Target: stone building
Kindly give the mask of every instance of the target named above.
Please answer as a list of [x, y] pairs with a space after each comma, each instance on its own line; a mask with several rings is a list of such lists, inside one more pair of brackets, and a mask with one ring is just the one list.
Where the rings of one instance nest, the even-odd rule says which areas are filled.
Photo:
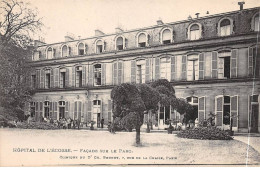
[[[260, 87], [259, 76], [260, 72], [259, 67], [260, 59], [258, 38], [259, 34], [259, 7], [246, 9], [214, 15], [210, 15], [169, 23], [164, 23], [159, 19], [156, 25], [143, 28], [125, 31], [119, 28], [112, 34], [105, 34], [99, 30], [95, 30], [95, 36], [83, 39], [75, 39], [68, 35], [63, 42], [48, 44], [38, 42], [30, 63], [34, 70], [31, 74], [31, 86], [36, 92], [30, 105], [31, 116], [37, 121], [42, 117], [51, 117], [55, 119], [66, 118], [79, 119], [83, 122], [87, 123], [93, 120], [97, 122], [103, 116], [106, 125], [112, 118], [112, 102], [109, 94], [114, 86], [123, 83], [148, 83], [158, 79], [168, 79], [175, 89], [177, 97], [186, 99], [195, 108], [194, 117], [201, 121], [208, 118], [210, 112], [216, 115], [216, 125], [224, 129], [229, 128], [231, 116], [233, 120], [233, 127], [234, 131], [248, 132], [246, 131], [256, 132], [260, 130], [259, 107], [260, 100], [259, 95]], [[162, 129], [167, 119], [180, 120], [180, 116], [174, 109], [160, 107], [158, 114], [152, 117], [155, 126]]]

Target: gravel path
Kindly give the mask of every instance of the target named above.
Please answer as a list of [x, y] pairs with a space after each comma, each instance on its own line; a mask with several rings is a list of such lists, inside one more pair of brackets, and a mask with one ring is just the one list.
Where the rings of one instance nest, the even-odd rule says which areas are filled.
[[[163, 133], [141, 133], [141, 139], [142, 145], [138, 147], [135, 146], [135, 132], [128, 133], [126, 132], [119, 132], [114, 134], [104, 131], [74, 130], [40, 130], [18, 129], [0, 129], [0, 166], [5, 166], [9, 165], [18, 166], [36, 166], [43, 165], [47, 166], [54, 165], [70, 165], [79, 164], [83, 165], [90, 164], [170, 164], [207, 165], [211, 164], [224, 165], [236, 164], [243, 165], [260, 165], [260, 153], [250, 146], [238, 140], [224, 141], [215, 140], [215, 141], [178, 138], [176, 135]], [[37, 152], [13, 152], [19, 148], [32, 148]], [[58, 152], [62, 149], [70, 149], [72, 152]], [[38, 152], [38, 149], [44, 149], [46, 152]], [[258, 147], [257, 140], [252, 140]], [[247, 153], [247, 148], [249, 152]]]

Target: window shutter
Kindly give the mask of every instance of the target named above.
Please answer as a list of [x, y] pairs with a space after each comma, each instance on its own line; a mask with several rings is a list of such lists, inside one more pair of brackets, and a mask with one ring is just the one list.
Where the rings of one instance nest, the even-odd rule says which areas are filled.
[[237, 49], [233, 49], [231, 52], [231, 78], [236, 78], [237, 76], [237, 62], [238, 50]]
[[53, 108], [54, 112], [53, 119], [56, 120], [57, 120], [58, 110], [58, 103], [57, 102], [53, 102]]
[[108, 122], [112, 122], [112, 118], [111, 120], [112, 114], [112, 101], [110, 100], [108, 100]]
[[82, 85], [83, 87], [86, 86], [86, 66], [82, 66]]
[[132, 61], [131, 62], [131, 83], [136, 83], [136, 61], [134, 60]]
[[119, 86], [122, 82], [123, 84], [123, 63], [124, 62], [120, 61], [118, 63], [118, 84]]
[[49, 102], [50, 108], [49, 112], [50, 114], [50, 118], [54, 119], [53, 118], [53, 102]]
[[205, 118], [205, 97], [200, 97], [199, 99], [198, 114], [198, 120], [199, 122], [203, 122]]
[[218, 64], [217, 61], [218, 63], [217, 58], [217, 52], [213, 51], [212, 54], [212, 78], [216, 79], [218, 76]]
[[72, 79], [72, 87], [75, 87], [75, 76], [76, 72], [75, 71], [76, 67], [72, 67], [72, 77], [71, 75]]
[[188, 56], [184, 55], [182, 57], [182, 75], [181, 73], [182, 80], [186, 80], [187, 78], [186, 69], [187, 71], [186, 67], [187, 63], [186, 65], [187, 61], [187, 57]]
[[36, 86], [39, 90], [40, 86], [40, 70], [36, 70]]
[[45, 71], [42, 69], [40, 73], [41, 74], [40, 77], [41, 75], [40, 82], [40, 88], [44, 88], [44, 83]]
[[78, 119], [81, 120], [82, 108], [82, 102], [80, 101], [78, 101]]
[[118, 75], [116, 74], [118, 74], [117, 63], [118, 62], [116, 62], [114, 63], [113, 64], [113, 84], [116, 85], [117, 85], [118, 76], [117, 78]]
[[89, 87], [93, 86], [93, 74], [94, 70], [93, 69], [93, 65], [89, 65], [89, 77], [88, 86], [91, 86]]
[[160, 58], [158, 57], [156, 58], [155, 59], [155, 80], [161, 79], [160, 78]]
[[42, 121], [43, 113], [43, 102], [39, 102], [40, 105], [39, 110], [39, 115], [40, 121]]
[[87, 101], [83, 103], [83, 110], [82, 108], [84, 117], [84, 123], [87, 123], [88, 121], [87, 117], [88, 119], [87, 114], [87, 103], [88, 105]]
[[53, 88], [54, 86], [54, 70], [52, 69], [50, 69], [50, 88]]
[[204, 61], [205, 61], [204, 57], [204, 53], [200, 53], [199, 56], [199, 79], [202, 80], [204, 79]]
[[106, 76], [106, 65], [104, 62], [102, 65], [102, 69], [101, 72], [102, 70], [101, 75], [101, 84], [104, 85], [106, 84], [105, 80]]
[[69, 112], [69, 103], [70, 105], [69, 101], [66, 101], [65, 104], [65, 118], [68, 119], [70, 117]]
[[36, 107], [35, 110], [36, 121], [39, 121], [39, 102], [35, 102]]
[[171, 81], [174, 81], [176, 78], [176, 58], [177, 57], [173, 56], [171, 58]]
[[238, 96], [231, 96], [231, 114], [233, 121], [233, 127], [238, 127]]
[[146, 59], [145, 73], [145, 82], [148, 83], [150, 82], [150, 59], [148, 59], [150, 58]]
[[65, 87], [69, 87], [69, 70], [70, 69], [66, 68], [65, 79]]
[[222, 116], [223, 118], [223, 96], [219, 96], [221, 97], [216, 97], [215, 103], [215, 107], [216, 113], [215, 111], [216, 115], [216, 126], [222, 126], [223, 120]]
[[54, 71], [54, 85], [55, 87], [59, 87], [59, 68], [55, 68]]
[[87, 112], [88, 116], [87, 114], [88, 120], [89, 123], [92, 119], [92, 101], [90, 100], [89, 99], [87, 108]]
[[253, 48], [251, 47], [249, 47], [248, 52], [248, 76], [251, 77], [253, 76]]
[[76, 100], [74, 103], [74, 120], [78, 119], [77, 107], [78, 103]]

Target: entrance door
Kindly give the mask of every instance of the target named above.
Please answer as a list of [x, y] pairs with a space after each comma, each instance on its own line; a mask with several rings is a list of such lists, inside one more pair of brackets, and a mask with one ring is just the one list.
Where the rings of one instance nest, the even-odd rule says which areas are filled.
[[224, 108], [223, 115], [223, 124], [224, 130], [230, 129], [230, 105], [224, 105], [224, 106], [223, 110]]
[[259, 113], [259, 108], [258, 104], [252, 104], [252, 110], [250, 118], [251, 118], [250, 124], [251, 128], [250, 127], [250, 132], [255, 133], [259, 132], [258, 131], [258, 127], [259, 115], [258, 117]]
[[59, 119], [61, 119], [65, 118], [65, 107], [59, 107]]
[[170, 120], [170, 108], [169, 106], [167, 107], [160, 107], [159, 118], [159, 129], [163, 129], [167, 127], [166, 122], [169, 118]]

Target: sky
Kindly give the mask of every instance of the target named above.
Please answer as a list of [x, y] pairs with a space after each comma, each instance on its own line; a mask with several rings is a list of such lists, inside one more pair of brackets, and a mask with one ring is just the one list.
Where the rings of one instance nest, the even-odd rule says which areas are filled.
[[[39, 35], [35, 35], [35, 39], [39, 39], [39, 36], [43, 37], [46, 43], [55, 43], [64, 41], [64, 36], [68, 33], [73, 33], [77, 39], [79, 37], [84, 38], [94, 36], [95, 29], [99, 29], [107, 34], [114, 33], [116, 27], [120, 27], [126, 30], [134, 29], [156, 25], [156, 21], [161, 18], [164, 23], [174, 22], [182, 20], [186, 20], [190, 14], [194, 19], [196, 13], [200, 13], [200, 16], [207, 16], [206, 12], [209, 11], [209, 15], [232, 11], [239, 10], [239, 6], [237, 3], [242, 0], [23, 0], [30, 2], [32, 7], [37, 8], [39, 17], [43, 17], [43, 22], [45, 26]], [[245, 3], [244, 8], [260, 7], [260, 0], [244, 0]]]

